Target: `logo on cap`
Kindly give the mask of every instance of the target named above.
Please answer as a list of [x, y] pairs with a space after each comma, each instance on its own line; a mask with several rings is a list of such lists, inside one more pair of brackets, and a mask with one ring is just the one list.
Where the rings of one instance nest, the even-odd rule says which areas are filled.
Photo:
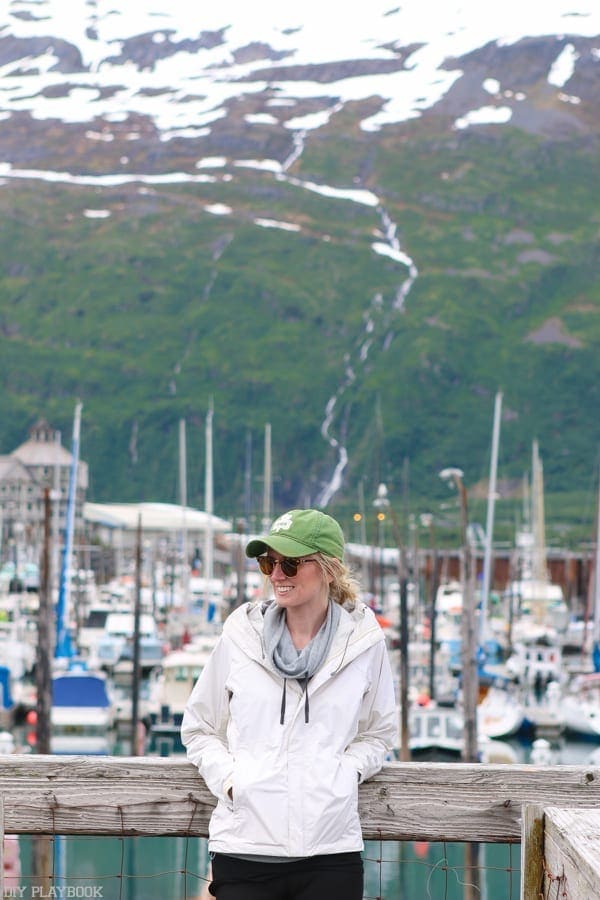
[[276, 519], [273, 523], [271, 527], [271, 532], [277, 532], [290, 529], [293, 523], [292, 515], [288, 512]]

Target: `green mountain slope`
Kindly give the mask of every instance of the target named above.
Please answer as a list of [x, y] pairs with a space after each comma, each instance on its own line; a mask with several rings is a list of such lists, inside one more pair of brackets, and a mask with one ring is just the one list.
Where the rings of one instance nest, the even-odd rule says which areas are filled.
[[359, 110], [347, 109], [309, 140], [291, 175], [302, 181], [376, 193], [418, 272], [401, 307], [396, 301], [409, 269], [372, 248], [381, 238], [381, 209], [323, 194], [255, 170], [236, 168], [230, 179], [211, 183], [97, 188], [20, 180], [6, 181], [0, 192], [0, 349], [2, 360], [0, 451], [10, 453], [41, 414], [62, 431], [67, 445], [75, 399], [84, 401], [81, 455], [90, 463], [90, 500], [175, 500], [177, 495], [178, 419], [188, 420], [189, 503], [203, 505], [203, 429], [210, 398], [214, 398], [215, 494], [220, 515], [243, 513], [248, 441], [251, 436], [254, 503], [260, 505], [263, 428], [272, 423], [275, 507], [314, 502], [334, 471], [338, 455], [321, 434], [327, 402], [338, 395], [329, 434], [348, 448], [349, 462], [330, 508], [351, 511], [362, 479], [368, 498], [383, 479], [395, 497], [405, 491], [408, 460], [411, 496], [440, 499], [447, 491], [436, 476], [442, 466], [460, 465], [468, 485], [487, 477], [494, 394], [504, 391], [500, 476], [519, 479], [528, 468], [532, 439], [539, 439], [549, 495], [590, 491], [600, 446], [599, 160], [597, 135], [592, 128], [558, 136], [503, 125], [456, 132], [441, 111], [416, 122], [367, 135], [358, 130]]

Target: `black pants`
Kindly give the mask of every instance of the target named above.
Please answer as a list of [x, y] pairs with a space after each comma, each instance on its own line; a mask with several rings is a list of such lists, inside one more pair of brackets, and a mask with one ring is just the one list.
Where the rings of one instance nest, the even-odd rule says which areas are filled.
[[249, 861], [222, 854], [215, 854], [212, 861], [212, 871], [213, 879], [209, 887], [209, 892], [220, 900], [338, 900], [363, 900], [363, 865], [361, 854], [357, 852], [314, 856], [292, 862], [271, 862]]

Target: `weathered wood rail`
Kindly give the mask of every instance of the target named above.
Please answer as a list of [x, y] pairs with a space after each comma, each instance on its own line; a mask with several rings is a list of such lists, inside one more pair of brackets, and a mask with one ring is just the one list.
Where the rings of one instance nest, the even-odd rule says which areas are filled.
[[[186, 761], [172, 758], [9, 755], [0, 757], [0, 806], [5, 834], [206, 836], [214, 800], [194, 766]], [[359, 802], [364, 839], [446, 841], [498, 843], [521, 842], [522, 810], [529, 805], [570, 810], [600, 809], [600, 767], [566, 766], [487, 765], [460, 763], [410, 763], [388, 763], [376, 777], [359, 787]]]

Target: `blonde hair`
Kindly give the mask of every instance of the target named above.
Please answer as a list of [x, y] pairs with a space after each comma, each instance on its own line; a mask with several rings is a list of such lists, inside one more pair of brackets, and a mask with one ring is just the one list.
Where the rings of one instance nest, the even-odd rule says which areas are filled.
[[[350, 568], [342, 561], [335, 557], [324, 554], [319, 551], [311, 555], [317, 563], [325, 579], [330, 580], [329, 587], [329, 597], [340, 605], [347, 605], [351, 611], [360, 597], [361, 588], [358, 580]], [[263, 583], [265, 590], [270, 583], [270, 576], [263, 574]]]
[[357, 579], [349, 567], [342, 561], [335, 557], [319, 553], [314, 556], [325, 577], [330, 578], [329, 593], [332, 600], [341, 605], [347, 604], [352, 609], [360, 595], [360, 586]]

